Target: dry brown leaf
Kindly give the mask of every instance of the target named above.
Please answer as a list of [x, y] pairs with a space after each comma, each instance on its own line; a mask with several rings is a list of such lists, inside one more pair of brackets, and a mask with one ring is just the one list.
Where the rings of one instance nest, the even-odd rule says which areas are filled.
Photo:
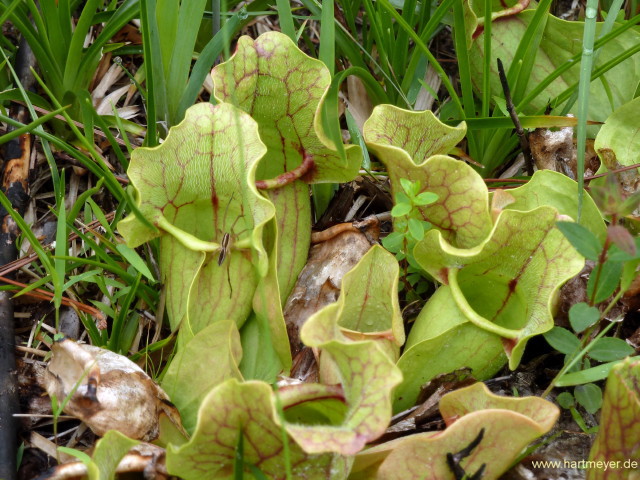
[[47, 367], [44, 379], [45, 387], [50, 396], [55, 395], [60, 404], [73, 392], [63, 411], [85, 422], [96, 435], [102, 436], [109, 430], [117, 430], [130, 438], [145, 441], [152, 441], [158, 438], [160, 431], [160, 420], [162, 416], [168, 417], [176, 428], [183, 432], [178, 411], [170, 402], [165, 392], [142, 370], [135, 364], [123, 356], [101, 348], [84, 344], [79, 344], [67, 338], [63, 338], [52, 345], [52, 358]]

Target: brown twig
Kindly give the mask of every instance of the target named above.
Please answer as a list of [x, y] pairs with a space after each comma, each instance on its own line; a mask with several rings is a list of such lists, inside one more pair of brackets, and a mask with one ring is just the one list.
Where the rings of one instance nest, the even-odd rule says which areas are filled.
[[[89, 314], [101, 321], [105, 320], [104, 314], [95, 308], [63, 296], [61, 300], [63, 305], [72, 307]], [[42, 289], [35, 289], [23, 294], [35, 298], [52, 301], [54, 298], [54, 294]], [[27, 288], [29, 285], [0, 275], [0, 281], [5, 283], [23, 288]]]
[[533, 161], [527, 136], [519, 120], [514, 104], [512, 100], [509, 86], [501, 60], [498, 57], [497, 62], [499, 75], [501, 84], [505, 95], [506, 107], [515, 126], [516, 133], [520, 140], [520, 145], [524, 156], [527, 173], [529, 176], [533, 175]]

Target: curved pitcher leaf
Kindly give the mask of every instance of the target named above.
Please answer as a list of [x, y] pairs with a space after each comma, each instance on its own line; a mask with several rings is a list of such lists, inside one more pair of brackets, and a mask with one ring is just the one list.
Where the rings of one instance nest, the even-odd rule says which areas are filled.
[[[277, 267], [278, 263], [277, 232], [276, 220], [272, 219], [265, 227], [265, 238], [269, 240], [268, 250], [269, 258], [269, 268], [267, 274], [259, 280], [253, 299], [253, 308], [259, 336], [245, 335], [243, 342], [247, 343], [251, 337], [254, 345], [258, 345], [257, 349], [253, 351], [246, 349], [245, 358], [242, 367], [247, 379], [260, 379], [272, 384], [275, 379], [259, 373], [265, 371], [277, 374], [283, 372], [288, 373], [291, 368], [292, 360], [287, 331], [281, 303], [275, 300], [280, 298], [280, 291], [278, 283]], [[277, 358], [278, 366], [275, 361], [265, 369], [263, 364], [264, 360], [263, 356], [268, 348], [269, 352], [266, 356], [269, 360]], [[254, 368], [249, 369], [248, 364], [253, 364]]]
[[311, 213], [307, 183], [350, 181], [356, 176], [361, 163], [361, 150], [356, 145], [344, 148], [345, 158], [341, 157], [322, 130], [320, 116], [320, 105], [330, 85], [330, 72], [322, 62], [305, 55], [287, 36], [277, 32], [268, 32], [254, 40], [245, 35], [238, 40], [236, 52], [228, 61], [217, 66], [212, 71], [215, 97], [218, 101], [232, 103], [251, 115], [259, 123], [260, 135], [267, 147], [267, 152], [257, 170], [257, 180], [270, 180], [278, 178], [287, 181], [299, 177], [299, 179], [279, 188], [267, 190], [267, 196], [275, 205], [279, 233], [278, 274], [282, 302], [286, 298], [307, 258], [311, 227]]
[[[344, 331], [341, 325], [361, 328], [365, 333], [382, 330], [395, 334], [400, 317], [397, 300], [393, 300], [397, 287], [398, 266], [395, 258], [379, 247], [373, 247], [343, 279], [343, 285], [338, 302], [329, 305], [310, 317], [302, 328], [301, 337], [304, 343], [321, 351], [321, 365], [326, 358], [333, 368], [330, 373], [342, 386], [348, 409], [341, 425], [316, 425], [310, 426], [287, 424], [287, 430], [306, 452], [315, 453], [333, 451], [346, 455], [352, 455], [361, 450], [366, 443], [380, 436], [385, 430], [391, 418], [391, 394], [393, 389], [401, 380], [401, 375], [388, 353], [389, 347], [372, 340], [351, 340], [354, 330]], [[387, 282], [362, 281], [362, 275], [375, 280], [379, 271], [389, 271]], [[386, 317], [386, 325], [382, 326], [377, 318], [380, 314]], [[404, 338], [392, 337], [397, 346]], [[366, 299], [363, 309], [365, 317], [359, 313]], [[358, 282], [366, 283], [363, 290]], [[374, 299], [374, 295], [379, 295], [382, 300]], [[384, 284], [381, 289], [378, 283]]]
[[[613, 170], [617, 170], [636, 164], [640, 153], [640, 138], [639, 134], [640, 110], [640, 98], [636, 98], [614, 111], [607, 119], [597, 135], [594, 144], [594, 148], [599, 155], [602, 162], [597, 174]], [[637, 194], [640, 189], [640, 183], [639, 168], [616, 172], [616, 182], [619, 186], [622, 195], [611, 192], [603, 197], [613, 200], [611, 207], [620, 212], [619, 214], [636, 216], [640, 215], [640, 210], [637, 206], [637, 202], [630, 204], [627, 208], [623, 207], [623, 199]], [[603, 186], [606, 180], [605, 178], [595, 179], [591, 185]], [[613, 199], [620, 198], [617, 202]], [[616, 206], [616, 202], [622, 204]]]
[[188, 342], [185, 347], [179, 350], [173, 358], [166, 373], [163, 378], [162, 386], [172, 402], [180, 412], [184, 427], [189, 433], [193, 433], [196, 423], [198, 410], [204, 398], [211, 389], [229, 378], [235, 378], [241, 380], [242, 376], [238, 368], [242, 353], [239, 334], [235, 323], [230, 321], [219, 321], [203, 329]]
[[470, 475], [478, 471], [482, 465], [487, 464], [482, 478], [497, 478], [507, 470], [527, 445], [550, 430], [558, 418], [559, 410], [554, 404], [537, 397], [513, 398], [501, 397], [490, 393], [484, 384], [478, 382], [472, 386], [460, 389], [445, 395], [440, 402], [440, 409], [447, 426], [444, 432], [431, 432], [407, 436], [366, 450], [357, 455], [349, 479], [386, 479], [425, 479], [425, 472], [429, 472], [429, 478], [450, 479], [454, 477], [447, 463], [447, 454], [461, 451], [474, 441], [483, 429], [484, 433], [478, 445], [471, 451], [471, 455], [463, 461], [464, 470]]
[[[550, 73], [569, 62], [572, 56], [582, 51], [582, 43], [584, 22], [564, 21], [547, 13], [541, 38], [526, 89], [526, 95], [540, 84]], [[595, 121], [604, 121], [612, 110], [632, 99], [637, 85], [637, 73], [640, 69], [640, 56], [635, 55], [610, 70], [602, 77], [591, 82], [590, 88], [588, 118]], [[527, 10], [517, 15], [507, 17], [492, 23], [491, 33], [492, 37], [491, 54], [493, 58], [500, 58], [508, 69], [536, 10]], [[523, 105], [523, 112], [529, 114], [544, 110], [548, 102], [579, 81], [580, 65], [578, 61], [553, 82], [527, 105]], [[640, 33], [636, 30], [630, 29], [601, 47], [594, 65], [595, 70], [623, 52], [636, 46], [640, 40]], [[475, 39], [469, 57], [471, 62], [472, 80], [479, 90], [481, 85], [484, 58], [484, 33]], [[492, 62], [491, 89], [494, 93], [502, 91], [496, 65]], [[598, 23], [596, 29], [596, 39], [600, 34], [602, 23]]]
[[[196, 430], [190, 441], [180, 447], [170, 446], [167, 450], [167, 468], [170, 473], [186, 480], [233, 479], [238, 443], [243, 442], [243, 459], [245, 479], [253, 474], [250, 465], [258, 469], [268, 478], [286, 479], [286, 471], [282, 427], [276, 422], [277, 412], [274, 393], [269, 385], [263, 382], [253, 381], [241, 383], [231, 378], [216, 387], [207, 395], [199, 412]], [[345, 458], [331, 453], [312, 455], [305, 452], [285, 434], [293, 478], [327, 480], [346, 478], [351, 461]]]
[[163, 282], [167, 287], [167, 307], [172, 330], [182, 324], [183, 337], [189, 338], [213, 322], [223, 319], [232, 319], [241, 326], [251, 310], [251, 301], [258, 277], [267, 273], [268, 262], [262, 239], [262, 230], [267, 221], [275, 215], [273, 205], [259, 194], [255, 186], [255, 173], [258, 162], [266, 150], [258, 134], [257, 125], [247, 114], [227, 103], [215, 106], [204, 103], [188, 108], [184, 121], [172, 129], [163, 145], [153, 148], [138, 148], [133, 152], [128, 174], [137, 191], [138, 207], [145, 217], [160, 230], [157, 234], [148, 229], [132, 215], [120, 222], [118, 227], [129, 246], [136, 246], [160, 234], [160, 264]]
[[640, 360], [635, 357], [627, 359], [614, 367], [607, 379], [600, 421], [600, 427], [589, 456], [589, 461], [598, 462], [605, 462], [611, 468], [605, 469], [594, 468], [587, 470], [587, 479], [592, 480], [624, 478], [637, 478], [640, 467], [640, 446], [637, 441], [640, 436]]
[[528, 338], [549, 330], [554, 326], [552, 312], [557, 291], [564, 282], [579, 273], [585, 262], [555, 226], [558, 212], [553, 208], [544, 206], [531, 211], [504, 210], [500, 214], [490, 235], [482, 244], [470, 249], [455, 248], [446, 242], [441, 233], [435, 230], [428, 232], [424, 239], [415, 246], [414, 255], [420, 266], [442, 283], [449, 285], [457, 306], [472, 323], [481, 328], [500, 336], [509, 359], [509, 365], [513, 370], [519, 363]]
[[374, 245], [360, 260], [357, 265], [344, 276], [340, 296], [337, 303], [340, 307], [337, 320], [343, 334], [352, 339], [357, 340], [372, 339], [389, 345], [383, 350], [392, 352], [391, 357], [397, 357], [399, 348], [405, 341], [404, 327], [397, 292], [398, 288], [399, 268], [396, 258], [379, 245]]
[[[596, 152], [604, 148], [613, 150], [617, 163], [621, 166], [628, 166], [637, 163], [640, 146], [640, 96], [616, 109], [606, 120], [604, 124], [600, 129], [594, 143], [594, 148]], [[608, 166], [603, 162], [599, 171], [616, 168], [613, 166]]]
[[[537, 170], [528, 182], [522, 186], [514, 189], [510, 189], [506, 192], [516, 201], [504, 207], [505, 209], [527, 211], [545, 205], [555, 207], [559, 214], [567, 215], [576, 220], [578, 207], [577, 182], [562, 174], [551, 170]], [[606, 236], [606, 227], [600, 211], [589, 194], [586, 191], [583, 200], [582, 213], [580, 223], [588, 229], [603, 241]]]
[[438, 194], [437, 202], [419, 208], [423, 218], [439, 230], [450, 243], [462, 248], [476, 245], [486, 237], [491, 229], [492, 221], [489, 213], [488, 190], [480, 175], [463, 162], [441, 154], [449, 151], [464, 137], [466, 130], [464, 123], [455, 128], [444, 125], [429, 111], [411, 112], [387, 105], [377, 106], [363, 128], [367, 145], [387, 167], [393, 193], [403, 192], [399, 179], [405, 178], [420, 182], [421, 192], [428, 191]]
[[403, 381], [394, 392], [394, 412], [399, 412], [414, 406], [422, 386], [438, 375], [448, 373], [463, 367], [471, 367], [474, 378], [481, 380], [489, 379], [504, 366], [507, 360], [500, 337], [477, 326], [469, 321], [457, 305], [448, 286], [441, 286], [429, 300], [416, 319], [407, 340], [404, 351], [397, 364], [403, 375]]

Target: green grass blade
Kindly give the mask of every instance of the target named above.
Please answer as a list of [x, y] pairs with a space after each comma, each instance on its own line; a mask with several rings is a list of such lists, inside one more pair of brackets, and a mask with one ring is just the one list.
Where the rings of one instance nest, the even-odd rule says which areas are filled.
[[[57, 277], [59, 281], [58, 284], [60, 288], [55, 288], [54, 295], [54, 304], [56, 309], [60, 308], [62, 301], [62, 296], [63, 292], [62, 287], [66, 273], [66, 261], [58, 256], [66, 255], [68, 251], [67, 245], [68, 241], [66, 217], [65, 198], [64, 199], [65, 189], [65, 176], [63, 170], [60, 176], [60, 185], [57, 191], [59, 195], [56, 199], [57, 207], [57, 219], [55, 254], [57, 258], [54, 259], [54, 263]], [[56, 328], [58, 328], [57, 321]]]
[[37, 238], [33, 233], [28, 225], [23, 218], [12, 206], [9, 200], [4, 193], [0, 189], [0, 203], [15, 222], [22, 234], [30, 243], [33, 249], [47, 273], [51, 276], [51, 280], [54, 285], [54, 289], [61, 290], [62, 282], [57, 274], [54, 263], [49, 254], [44, 249]]
[[[123, 26], [130, 22], [134, 18], [139, 17], [140, 11], [140, 5], [138, 0], [125, 0], [104, 24], [100, 33], [87, 49], [82, 57], [79, 67], [80, 71], [87, 72], [89, 76], [93, 74], [95, 67], [102, 56], [103, 48]], [[83, 84], [82, 87], [86, 88], [87, 84]]]
[[[516, 102], [517, 109], [522, 110], [534, 99], [544, 91], [551, 83], [565, 72], [574, 66], [581, 57], [581, 53], [577, 53], [557, 68], [548, 76], [528, 93], [520, 102]], [[599, 48], [605, 44], [633, 27], [640, 22], [640, 13], [629, 20], [625, 22], [619, 27], [613, 30], [608, 34], [604, 36], [594, 43], [594, 48]]]
[[[459, 0], [443, 0], [430, 17], [420, 34], [420, 38], [426, 46], [440, 25], [443, 18], [451, 9], [454, 2]], [[420, 49], [414, 48], [402, 83], [402, 90], [408, 92], [412, 84], [422, 77], [416, 77], [415, 73], [421, 58], [426, 58]], [[423, 1], [425, 11], [430, 11], [429, 7]]]
[[334, 11], [334, 4], [333, 0], [324, 0], [322, 4], [321, 25], [319, 55], [319, 59], [327, 66], [331, 75], [333, 76], [335, 69], [335, 34]]
[[148, 94], [146, 107], [147, 113], [147, 134], [145, 138], [145, 146], [152, 147], [158, 145], [157, 121], [167, 121], [168, 116], [166, 94], [166, 88], [158, 28], [156, 20], [156, 0], [140, 0], [140, 11], [141, 27], [143, 40], [144, 64], [146, 71], [146, 85]]
[[67, 90], [73, 91], [73, 89], [76, 85], [75, 80], [77, 76], [82, 74], [79, 68], [83, 53], [83, 48], [86, 36], [93, 22], [93, 19], [100, 0], [88, 0], [84, 6], [70, 42], [66, 58], [66, 62], [64, 68], [63, 83], [63, 87]]
[[128, 292], [123, 302], [120, 306], [120, 309], [117, 316], [114, 320], [111, 334], [108, 345], [109, 349], [117, 353], [125, 353], [124, 349], [122, 348], [121, 341], [122, 334], [124, 329], [127, 317], [131, 313], [130, 308], [136, 296], [137, 291], [140, 284], [141, 276], [141, 272], [136, 275], [134, 282], [129, 288]]
[[463, 6], [461, 2], [455, 2], [453, 6], [454, 16], [454, 41], [457, 59], [461, 86], [463, 97], [463, 103], [465, 118], [472, 118], [476, 117], [472, 83], [471, 78], [471, 70], [466, 40], [466, 28], [464, 18]]
[[388, 0], [378, 0], [378, 3], [393, 16], [401, 28], [405, 29], [417, 46], [427, 57], [430, 63], [438, 74], [443, 84], [447, 90], [456, 109], [461, 116], [463, 116], [464, 112], [459, 98], [447, 75], [442, 68], [429, 49], [420, 38], [398, 13]]
[[578, 206], [577, 221], [580, 221], [584, 192], [584, 167], [585, 157], [587, 120], [589, 100], [589, 91], [590, 87], [596, 24], [598, 0], [587, 0], [585, 12], [585, 25], [583, 39], [583, 43], [578, 100], [577, 152], [578, 199]]
[[179, 105], [182, 94], [187, 84], [196, 40], [199, 27], [202, 21], [206, 0], [190, 0], [186, 2], [181, 2], [178, 20], [178, 30], [173, 47], [167, 80], [167, 98], [169, 118], [168, 127], [175, 125], [181, 120], [178, 113]]
[[[491, 100], [492, 52], [491, 54], [492, 46], [491, 32], [492, 26], [492, 20], [486, 20], [484, 26], [484, 57], [482, 87], [482, 97], [481, 116], [488, 117], [490, 109]], [[492, 9], [492, 3], [488, 1], [485, 2], [484, 17], [486, 19], [491, 19]]]
[[[63, 110], [61, 113], [67, 122], [68, 125], [77, 138], [90, 153], [102, 172], [97, 177], [105, 177], [109, 186], [113, 186], [114, 189], [112, 193], [121, 199], [124, 197], [124, 193], [123, 189], [115, 178], [113, 173], [106, 164], [100, 155], [96, 150], [94, 144], [90, 142], [84, 137], [68, 114]], [[32, 70], [34, 76], [42, 88], [49, 96], [54, 106], [61, 109], [61, 106], [53, 94], [39, 76]]]
[[226, 39], [231, 38], [247, 17], [246, 10], [242, 9], [225, 22], [222, 27], [207, 44], [202, 51], [193, 68], [186, 88], [179, 103], [179, 107], [178, 114], [179, 118], [183, 118], [187, 108], [194, 104], [204, 81], [215, 61], [223, 51]]
[[[616, 18], [624, 0], [614, 0], [610, 7], [609, 12], [600, 31], [599, 38], [601, 38], [611, 32], [615, 23]], [[578, 95], [577, 89], [564, 106], [561, 114], [566, 115], [574, 105]], [[594, 53], [593, 64], [595, 65], [601, 50], [594, 48]], [[613, 101], [612, 103], [612, 110], [614, 110]], [[604, 78], [602, 81], [607, 82]], [[604, 84], [606, 89], [608, 87]]]
[[55, 110], [43, 116], [38, 118], [34, 121], [22, 127], [16, 129], [1, 136], [0, 137], [0, 145], [4, 144], [10, 140], [19, 136], [23, 134], [28, 133], [35, 129], [37, 127], [47, 122], [68, 108], [68, 105]]
[[533, 16], [523, 36], [518, 45], [512, 62], [508, 70], [507, 77], [510, 85], [512, 86], [511, 91], [513, 102], [517, 105], [520, 99], [524, 96], [534, 65], [540, 42], [545, 28], [549, 13], [548, 13], [552, 0], [542, 0], [537, 7]]
[[281, 29], [282, 33], [288, 36], [293, 42], [297, 44], [297, 40], [291, 8], [291, 3], [287, 0], [276, 0], [277, 11]]
[[233, 476], [234, 480], [244, 480], [244, 441], [243, 432], [242, 428], [238, 428], [238, 439], [237, 443], [234, 457], [233, 472]]

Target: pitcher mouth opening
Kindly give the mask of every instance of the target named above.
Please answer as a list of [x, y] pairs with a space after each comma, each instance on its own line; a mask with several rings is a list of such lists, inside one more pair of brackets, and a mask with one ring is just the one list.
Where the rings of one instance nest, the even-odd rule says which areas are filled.
[[[482, 276], [465, 275], [464, 269], [451, 268], [449, 272], [449, 286], [455, 302], [470, 322], [483, 329], [510, 340], [516, 339], [522, 335], [523, 328], [527, 325], [527, 318], [521, 314], [524, 301], [520, 297], [517, 290], [517, 281], [509, 281], [506, 285], [503, 279], [499, 282], [493, 282], [485, 272]], [[473, 280], [482, 281], [482, 288], [476, 288], [479, 284]], [[517, 317], [511, 313], [521, 313]], [[464, 290], [460, 284], [465, 283]], [[461, 279], [461, 273], [465, 278]], [[478, 291], [484, 292], [478, 295]]]

